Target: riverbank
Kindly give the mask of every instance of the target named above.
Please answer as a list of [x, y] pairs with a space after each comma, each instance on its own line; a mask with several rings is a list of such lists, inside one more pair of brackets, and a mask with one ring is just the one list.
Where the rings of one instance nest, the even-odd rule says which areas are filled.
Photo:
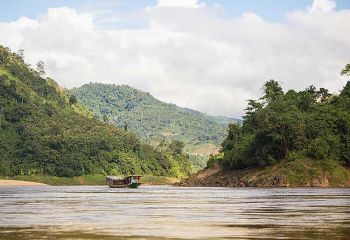
[[[13, 183], [17, 182], [19, 186], [21, 182], [23, 185], [31, 185], [35, 184], [40, 185], [66, 186], [83, 185], [106, 185], [105, 180], [105, 175], [85, 175], [77, 177], [69, 178], [65, 177], [47, 176], [35, 175], [37, 176], [26, 176], [22, 175], [24, 176], [4, 177], [0, 178], [0, 182], [3, 182], [3, 185], [12, 185], [8, 183]], [[170, 177], [156, 176], [143, 176], [141, 180], [143, 185], [171, 185], [179, 181], [179, 179]]]
[[26, 181], [10, 180], [0, 180], [0, 186], [41, 186], [46, 185], [46, 184], [35, 182]]
[[219, 165], [199, 171], [188, 178], [181, 180], [181, 182], [174, 185], [193, 187], [197, 186], [204, 187], [320, 187], [324, 188], [331, 187], [350, 187], [350, 170], [347, 168], [334, 161], [316, 161], [308, 159], [298, 159], [300, 160], [288, 161], [282, 161], [272, 166], [261, 168], [238, 170], [222, 170]]

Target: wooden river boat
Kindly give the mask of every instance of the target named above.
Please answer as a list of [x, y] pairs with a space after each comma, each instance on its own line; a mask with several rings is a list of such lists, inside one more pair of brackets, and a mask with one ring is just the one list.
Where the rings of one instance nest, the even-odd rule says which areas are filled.
[[106, 184], [110, 186], [108, 187], [115, 188], [137, 188], [140, 184], [141, 186], [140, 178], [142, 177], [139, 175], [132, 175], [125, 178], [124, 179], [118, 176], [106, 176]]

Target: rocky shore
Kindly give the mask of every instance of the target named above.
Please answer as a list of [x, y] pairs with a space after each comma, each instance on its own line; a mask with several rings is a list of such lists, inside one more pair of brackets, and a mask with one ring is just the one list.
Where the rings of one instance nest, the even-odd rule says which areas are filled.
[[279, 164], [261, 169], [256, 169], [234, 170], [230, 171], [226, 170], [222, 170], [219, 166], [202, 170], [176, 184], [177, 186], [192, 187], [317, 187], [321, 188], [334, 187], [350, 187], [350, 173], [349, 169], [340, 167], [338, 166], [332, 170], [323, 170], [322, 167], [316, 166], [309, 166], [305, 160], [302, 168], [296, 169], [292, 166], [288, 167], [288, 164], [284, 165]]

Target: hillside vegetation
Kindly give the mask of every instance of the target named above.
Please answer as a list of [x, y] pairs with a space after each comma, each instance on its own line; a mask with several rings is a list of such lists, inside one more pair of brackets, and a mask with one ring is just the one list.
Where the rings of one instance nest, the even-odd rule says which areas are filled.
[[222, 160], [222, 164], [224, 168], [236, 169], [250, 167], [263, 167], [275, 164], [283, 159], [288, 159], [292, 161], [296, 159], [306, 157], [318, 161], [322, 161], [333, 160], [343, 164], [350, 164], [350, 82], [348, 82], [339, 95], [333, 95], [329, 94], [327, 89], [322, 88], [318, 90], [313, 86], [308, 87], [306, 90], [298, 92], [291, 90], [284, 93], [278, 82], [271, 80], [264, 85], [264, 96], [258, 100], [250, 100], [244, 118], [243, 126], [232, 124], [229, 127], [229, 133], [222, 145], [222, 151], [224, 155]]
[[93, 115], [78, 104], [75, 98], [62, 89], [51, 79], [42, 77], [42, 72], [32, 70], [23, 60], [21, 56], [11, 52], [6, 48], [0, 46], [0, 176], [29, 175], [45, 175], [71, 177], [83, 175], [106, 174], [126, 174], [135, 173], [162, 176], [174, 176], [179, 177], [186, 176], [192, 169], [187, 155], [182, 154], [182, 147], [175, 142], [171, 145], [165, 145], [158, 149], [142, 143], [135, 135], [102, 122], [92, 117]]
[[[223, 141], [221, 153], [211, 157], [208, 163], [208, 168], [217, 169], [217, 171], [203, 172], [193, 178], [189, 182], [207, 185], [215, 185], [215, 181], [218, 185], [241, 186], [350, 186], [350, 80], [338, 95], [332, 95], [325, 88], [316, 89], [313, 85], [300, 92], [290, 90], [285, 93], [277, 81], [271, 80], [264, 85], [264, 94], [259, 100], [250, 100], [244, 118], [243, 125], [230, 124], [228, 137]], [[348, 65], [341, 74], [345, 75], [350, 73], [350, 65]], [[200, 176], [205, 176], [199, 181]], [[221, 169], [216, 168], [220, 165]]]
[[[198, 151], [204, 155], [208, 155], [217, 149], [210, 148], [205, 147], [209, 144], [214, 144], [217, 148], [227, 135], [227, 124], [239, 121], [238, 120], [224, 117], [213, 117], [203, 113], [189, 109], [179, 107], [173, 104], [169, 104], [158, 100], [149, 94], [125, 85], [120, 86], [96, 83], [90, 83], [77, 88], [72, 89], [71, 93], [76, 96], [79, 102], [84, 105], [99, 118], [120, 127], [124, 127], [133, 132], [143, 140], [158, 144], [162, 141], [166, 141], [177, 140], [185, 143], [187, 152], [192, 153]], [[205, 148], [211, 150], [211, 152], [204, 152]]]

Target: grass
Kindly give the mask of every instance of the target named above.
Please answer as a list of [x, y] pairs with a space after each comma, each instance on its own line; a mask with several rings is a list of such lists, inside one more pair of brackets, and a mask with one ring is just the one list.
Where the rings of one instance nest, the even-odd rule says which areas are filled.
[[301, 158], [296, 160], [285, 163], [282, 168], [282, 172], [285, 173], [286, 176], [291, 185], [298, 186], [302, 186], [312, 181], [312, 179], [318, 176], [322, 176], [322, 170], [319, 165], [314, 162], [315, 161], [310, 161], [306, 159]]
[[339, 165], [340, 164], [335, 164], [337, 165], [334, 165], [331, 171], [329, 171], [330, 186], [335, 186], [342, 185], [346, 180], [349, 184], [350, 182], [350, 171], [344, 167]]
[[340, 186], [345, 185], [350, 182], [350, 175], [349, 171], [338, 162], [330, 160], [321, 160], [317, 161], [308, 159], [300, 159], [286, 164], [285, 169], [287, 173], [288, 180], [295, 185], [302, 185], [307, 182], [310, 182], [315, 179], [325, 177], [329, 182], [330, 186]]
[[[65, 177], [47, 176], [38, 175], [32, 176], [27, 176], [21, 175], [23, 176], [6, 177], [2, 177], [2, 179], [13, 180], [27, 181], [36, 182], [42, 183], [55, 186], [63, 186], [84, 185], [105, 185], [105, 175], [85, 175], [77, 177], [69, 178]], [[167, 185], [172, 184], [178, 181], [178, 179], [169, 177], [159, 176], [142, 176], [141, 182], [146, 185]]]
[[286, 177], [289, 183], [293, 186], [304, 186], [316, 180], [328, 179], [330, 187], [348, 185], [350, 181], [350, 172], [337, 161], [329, 160], [321, 160], [317, 161], [306, 158], [299, 158], [299, 159], [292, 161], [287, 162], [283, 161], [273, 167], [272, 168], [273, 172], [279, 172]]
[[286, 159], [271, 166], [259, 169], [259, 168], [247, 170], [242, 174], [242, 179], [245, 180], [248, 186], [274, 186], [275, 182], [280, 182], [292, 187], [304, 187], [308, 186], [321, 187], [346, 187], [350, 186], [350, 170], [341, 165], [338, 161], [329, 160], [314, 160], [303, 157], [294, 160]]
[[174, 184], [174, 183], [179, 181], [179, 179], [173, 177], [155, 176], [147, 175], [149, 176], [142, 176], [141, 180], [143, 184], [150, 185], [169, 185]]

